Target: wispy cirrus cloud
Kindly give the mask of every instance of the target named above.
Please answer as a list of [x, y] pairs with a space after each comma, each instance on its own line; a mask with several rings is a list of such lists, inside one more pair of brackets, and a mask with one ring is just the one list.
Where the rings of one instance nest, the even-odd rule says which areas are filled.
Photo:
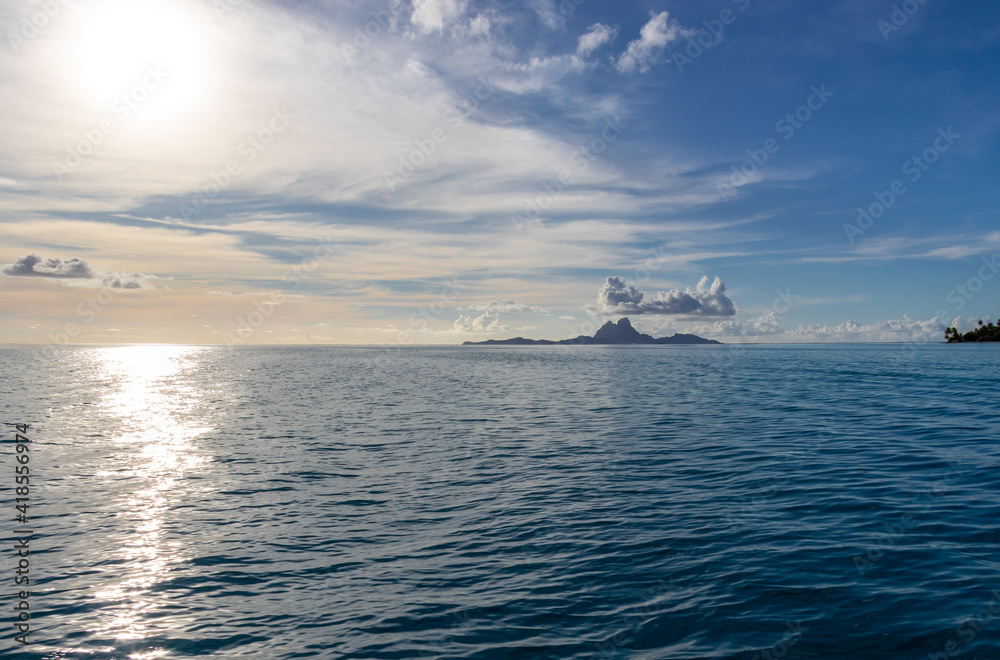
[[478, 311], [489, 312], [526, 313], [544, 313], [549, 311], [542, 307], [537, 305], [530, 305], [511, 301], [495, 300], [497, 301], [481, 302], [468, 305], [467, 309]]
[[[157, 284], [158, 301], [171, 295], [176, 308], [239, 316], [246, 295], [281, 285], [281, 274], [328, 234], [344, 246], [335, 263], [317, 270], [297, 303], [337, 328], [401, 322], [423, 303], [419, 293], [445, 277], [468, 282], [470, 306], [435, 321], [443, 339], [461, 310], [463, 327], [496, 328], [507, 314], [551, 310], [539, 335], [563, 332], [555, 319], [580, 312], [607, 273], [628, 273], [607, 308], [653, 322], [722, 324], [740, 336], [782, 337], [764, 311], [775, 287], [795, 285], [802, 302], [781, 323], [841, 325], [845, 303], [862, 325], [914, 309], [922, 292], [896, 293], [928, 272], [950, 285], [956, 260], [969, 259], [972, 274], [1000, 246], [982, 164], [996, 145], [989, 72], [965, 71], [960, 80], [943, 68], [966, 20], [957, 9], [929, 44], [934, 57], [908, 57], [899, 71], [884, 70], [885, 54], [862, 52], [843, 70], [816, 69], [812, 55], [865, 45], [881, 10], [856, 2], [857, 16], [845, 24], [842, 5], [785, 17], [784, 4], [759, 6], [726, 30], [725, 46], [706, 53], [695, 76], [661, 66], [697, 28], [718, 16], [680, 7], [670, 14], [637, 1], [616, 5], [538, 0], [487, 5], [469, 0], [291, 3], [269, 0], [235, 3], [222, 16], [199, 0], [149, 0], [188, 28], [176, 40], [178, 65], [197, 52], [197, 67], [164, 67], [170, 76], [125, 121], [92, 86], [127, 92], [140, 81], [91, 65], [86, 47], [108, 26], [88, 22], [84, 12], [64, 12], [0, 65], [0, 132], [8, 137], [0, 156], [0, 238], [10, 261], [23, 254], [76, 255], [96, 276], [0, 276], [2, 292], [50, 302], [49, 313], [72, 307], [73, 286]], [[838, 232], [876, 187], [881, 191], [906, 159], [925, 143], [913, 126], [945, 120], [973, 134], [916, 183], [911, 194], [852, 246]], [[727, 200], [720, 199], [717, 182], [729, 178], [733, 157], [755, 159], [778, 118], [803, 109], [804, 91], [822, 73], [845, 102], [812, 121]], [[288, 109], [292, 122], [248, 162], [238, 148], [264, 131], [275, 107]], [[88, 135], [98, 135], [80, 166], [57, 181], [51, 168]], [[546, 204], [528, 233], [517, 235], [508, 219], [536, 199]], [[742, 285], [711, 302], [713, 283], [684, 288], [709, 271]], [[198, 216], [181, 222], [178, 206], [207, 188], [214, 197]], [[671, 290], [632, 296], [644, 268]], [[836, 267], [854, 261], [884, 269], [888, 276], [859, 281], [856, 269]], [[745, 84], [761, 71], [789, 83], [770, 90]], [[0, 9], [0, 23], [17, 28], [24, 12], [12, 3]], [[234, 158], [242, 168], [219, 192], [210, 187]], [[612, 142], [601, 137], [611, 116], [627, 128]], [[134, 271], [176, 274], [169, 290], [150, 278]], [[399, 175], [401, 158], [411, 171], [391, 190], [384, 174]], [[888, 88], [894, 89], [875, 105], [857, 96]], [[733, 296], [755, 315], [727, 314]], [[117, 318], [118, 328], [139, 328], [147, 320]], [[113, 134], [94, 134], [105, 117], [115, 121]], [[202, 82], [198, 94], [181, 94], [189, 78]], [[975, 40], [984, 50], [997, 40], [983, 32]], [[67, 258], [50, 272], [73, 272]], [[907, 39], [894, 39], [892, 49], [909, 50]], [[151, 41], [133, 24], [134, 42]], [[179, 327], [176, 312], [159, 325]], [[202, 339], [200, 323], [185, 340]]]
[[654, 15], [641, 29], [639, 38], [630, 42], [617, 60], [616, 67], [622, 74], [645, 73], [654, 65], [660, 62], [665, 48], [673, 42], [690, 33], [676, 21], [669, 18], [669, 13], [665, 11]]

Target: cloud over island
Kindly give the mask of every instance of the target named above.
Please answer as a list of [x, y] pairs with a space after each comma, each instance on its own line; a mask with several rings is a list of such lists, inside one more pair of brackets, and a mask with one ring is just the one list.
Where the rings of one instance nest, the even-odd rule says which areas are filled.
[[718, 276], [710, 284], [708, 276], [703, 276], [694, 289], [661, 291], [648, 298], [635, 287], [627, 284], [624, 278], [613, 276], [608, 278], [598, 293], [596, 305], [590, 309], [603, 316], [628, 315], [674, 315], [716, 317], [733, 316], [737, 310], [735, 304], [725, 293], [726, 289], [724, 282]]

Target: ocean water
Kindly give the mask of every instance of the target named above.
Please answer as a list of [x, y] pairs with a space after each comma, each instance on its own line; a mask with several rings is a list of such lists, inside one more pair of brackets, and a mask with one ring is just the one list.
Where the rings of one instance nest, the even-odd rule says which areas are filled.
[[323, 348], [138, 346], [77, 347], [50, 354], [15, 348], [0, 351], [3, 437], [0, 465], [8, 539], [14, 531], [15, 423], [30, 424], [30, 641], [26, 647], [15, 642], [16, 550], [3, 549], [0, 656], [54, 659], [251, 658], [574, 658], [684, 659], [705, 658], [1000, 658], [1000, 346], [813, 345], [797, 346]]

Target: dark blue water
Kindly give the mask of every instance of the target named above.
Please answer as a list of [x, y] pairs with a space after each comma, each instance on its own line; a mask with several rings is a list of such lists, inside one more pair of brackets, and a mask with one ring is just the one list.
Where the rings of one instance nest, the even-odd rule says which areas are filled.
[[[1000, 658], [1000, 346], [833, 346], [794, 347], [254, 348], [178, 347], [86, 347], [41, 357], [32, 350], [2, 350], [2, 422], [32, 424], [32, 646], [14, 644], [14, 551], [4, 550], [0, 654], [26, 658], [681, 658]], [[6, 427], [0, 473], [13, 530], [13, 427]]]

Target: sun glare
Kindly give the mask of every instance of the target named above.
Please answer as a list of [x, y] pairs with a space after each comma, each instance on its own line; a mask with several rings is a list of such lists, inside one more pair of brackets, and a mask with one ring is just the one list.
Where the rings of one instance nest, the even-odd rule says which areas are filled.
[[204, 93], [210, 69], [208, 41], [202, 14], [184, 2], [142, 2], [114, 0], [89, 6], [77, 15], [79, 22], [73, 60], [81, 93], [92, 102], [103, 106], [116, 118], [162, 118], [190, 109]]

